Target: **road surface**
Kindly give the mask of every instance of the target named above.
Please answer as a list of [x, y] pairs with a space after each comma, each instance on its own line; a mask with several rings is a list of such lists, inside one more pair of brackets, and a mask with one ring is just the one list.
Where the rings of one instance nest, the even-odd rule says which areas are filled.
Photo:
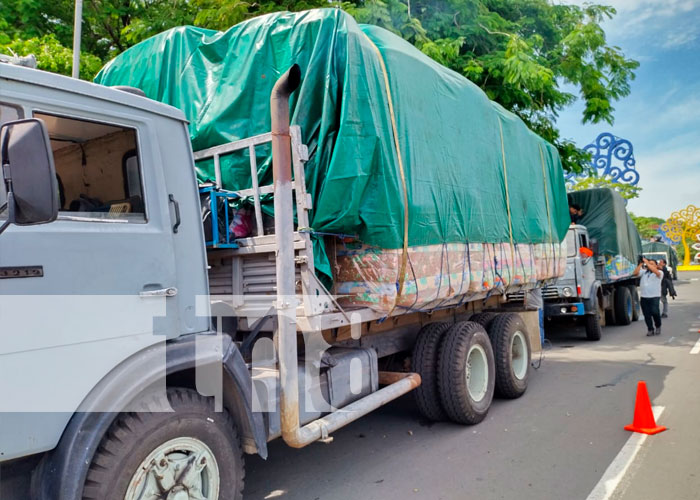
[[[302, 450], [291, 449], [278, 440], [270, 445], [270, 459], [247, 458], [245, 498], [294, 500], [399, 499], [559, 499], [688, 500], [700, 498], [700, 284], [700, 273], [684, 272], [677, 283], [678, 299], [670, 304], [670, 317], [664, 321], [661, 337], [647, 337], [643, 320], [626, 327], [607, 327], [600, 342], [587, 342], [582, 329], [549, 328], [547, 335], [551, 342], [539, 369], [532, 373], [528, 392], [515, 401], [496, 400], [485, 421], [476, 426], [463, 427], [447, 423], [429, 424], [421, 420], [410, 394], [335, 433], [332, 444], [314, 444]], [[664, 407], [658, 422], [670, 430], [644, 439], [622, 429], [632, 421], [637, 381], [646, 380], [653, 405]]]

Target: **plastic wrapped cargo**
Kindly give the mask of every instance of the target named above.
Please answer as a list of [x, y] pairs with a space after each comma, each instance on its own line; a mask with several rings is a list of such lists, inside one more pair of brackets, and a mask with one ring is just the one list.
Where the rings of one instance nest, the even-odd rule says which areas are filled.
[[[129, 85], [142, 89], [148, 97], [179, 107], [188, 117], [193, 148], [198, 150], [270, 131], [269, 94], [276, 79], [294, 63], [302, 66], [302, 84], [291, 100], [291, 123], [298, 125], [311, 154], [305, 168], [306, 183], [313, 202], [308, 231], [314, 235], [329, 234], [355, 235], [358, 248], [334, 255], [323, 236], [314, 237], [314, 265], [330, 284], [334, 279], [338, 293], [360, 282], [375, 295], [404, 302], [413, 300], [403, 292], [417, 280], [437, 282], [435, 296], [461, 289], [450, 285], [458, 276], [463, 290], [467, 276], [483, 274], [489, 287], [556, 277], [560, 266], [557, 260], [568, 225], [567, 197], [557, 149], [529, 130], [520, 119], [489, 100], [479, 88], [460, 75], [436, 63], [407, 42], [382, 28], [357, 24], [351, 16], [337, 9], [322, 9], [298, 13], [277, 13], [255, 18], [221, 32], [192, 27], [173, 28], [131, 48], [106, 65], [94, 80], [105, 85]], [[234, 190], [251, 188], [249, 158], [232, 155], [221, 160], [223, 188]], [[467, 272], [454, 260], [473, 247], [488, 264]], [[260, 184], [270, 183], [270, 150], [258, 147], [256, 154]], [[196, 165], [200, 181], [213, 179], [213, 165], [204, 163]], [[435, 260], [453, 256], [449, 266], [436, 267]], [[376, 258], [381, 264], [378, 270], [362, 264]], [[429, 263], [420, 273], [409, 267], [419, 262]]]
[[606, 278], [612, 281], [630, 276], [636, 267], [638, 259], [642, 252], [642, 246], [640, 237], [635, 225], [626, 210], [625, 200], [615, 190], [608, 188], [597, 188], [568, 193], [570, 204], [578, 204], [583, 210], [583, 215], [579, 223], [586, 226], [590, 237], [598, 241], [599, 253], [604, 256]]

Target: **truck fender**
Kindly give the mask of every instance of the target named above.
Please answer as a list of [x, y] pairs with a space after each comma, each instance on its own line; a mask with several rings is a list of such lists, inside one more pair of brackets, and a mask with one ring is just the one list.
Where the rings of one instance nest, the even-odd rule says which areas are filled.
[[133, 355], [111, 371], [91, 392], [71, 418], [56, 448], [46, 454], [32, 476], [32, 498], [43, 500], [79, 500], [82, 496], [83, 487], [89, 465], [103, 437], [119, 413], [118, 411], [96, 411], [101, 408], [124, 408], [153, 384], [162, 383], [164, 376], [195, 370], [199, 366], [216, 363], [223, 363], [223, 393], [224, 404], [237, 422], [246, 451], [258, 453], [263, 459], [267, 457], [267, 436], [262, 413], [252, 411], [252, 381], [245, 363], [236, 345], [229, 336], [191, 334], [147, 348]]
[[602, 303], [603, 299], [602, 292], [602, 286], [600, 281], [594, 281], [591, 287], [589, 297], [588, 299], [584, 299], [584, 305], [585, 313], [589, 313], [593, 312], [596, 304], [595, 299], [597, 298], [598, 302]]

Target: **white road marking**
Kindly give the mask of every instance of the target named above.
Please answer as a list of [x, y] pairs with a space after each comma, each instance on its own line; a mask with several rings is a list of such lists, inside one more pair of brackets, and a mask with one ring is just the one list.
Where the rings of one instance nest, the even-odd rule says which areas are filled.
[[699, 339], [691, 350], [690, 353], [691, 354], [696, 354], [700, 353], [700, 339]]
[[[628, 440], [608, 467], [599, 481], [587, 498], [587, 500], [607, 500], [611, 498], [643, 444], [649, 436], [645, 434], [637, 433], [633, 433]], [[655, 406], [653, 412], [657, 421], [665, 408], [662, 406]]]
[[700, 329], [696, 327], [697, 328], [691, 328], [687, 331], [694, 333], [700, 333]]

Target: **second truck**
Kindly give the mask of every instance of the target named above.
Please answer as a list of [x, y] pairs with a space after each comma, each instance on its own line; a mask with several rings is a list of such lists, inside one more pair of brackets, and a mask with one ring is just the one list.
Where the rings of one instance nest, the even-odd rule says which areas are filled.
[[567, 254], [566, 273], [542, 290], [545, 307], [544, 315], [547, 320], [581, 321], [585, 327], [586, 336], [590, 340], [600, 340], [605, 325], [627, 325], [639, 319], [640, 307], [638, 287], [640, 277], [632, 275], [642, 252], [641, 240], [635, 225], [626, 210], [624, 198], [608, 187], [569, 192], [569, 203], [581, 209], [583, 213], [579, 220], [571, 224], [566, 236]]

